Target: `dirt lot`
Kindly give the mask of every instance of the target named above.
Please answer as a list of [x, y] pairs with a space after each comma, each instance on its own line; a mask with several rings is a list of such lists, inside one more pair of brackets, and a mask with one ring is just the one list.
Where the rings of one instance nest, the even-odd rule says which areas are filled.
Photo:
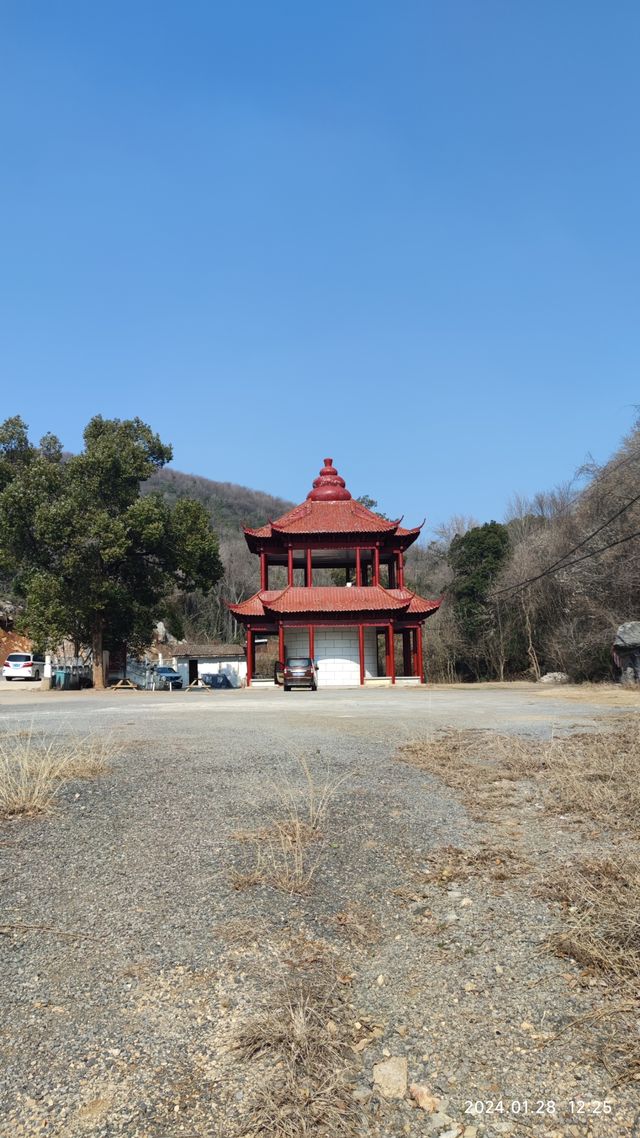
[[637, 722], [638, 696], [611, 689], [543, 689], [529, 685], [334, 692], [52, 693], [4, 685], [0, 690], [1, 731], [68, 740], [92, 736], [106, 742], [108, 768], [98, 777], [62, 782], [52, 812], [1, 822], [0, 965], [3, 989], [1, 1134], [148, 1138], [328, 1135], [417, 1136], [640, 1135], [635, 975], [600, 967], [573, 936], [583, 899], [569, 893], [579, 867], [637, 857], [637, 833], [630, 804], [622, 815], [564, 791], [546, 749], [550, 738]]

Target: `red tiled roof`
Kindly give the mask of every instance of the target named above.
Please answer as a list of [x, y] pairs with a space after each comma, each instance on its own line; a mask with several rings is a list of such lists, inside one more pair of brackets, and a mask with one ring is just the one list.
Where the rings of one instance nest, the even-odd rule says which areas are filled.
[[281, 595], [282, 590], [267, 590], [256, 593], [248, 599], [237, 604], [227, 604], [230, 611], [238, 615], [249, 616], [264, 616], [264, 610], [263, 600], [266, 603]]
[[274, 534], [287, 534], [380, 533], [394, 533], [399, 522], [384, 519], [352, 499], [345, 501], [319, 501], [307, 500], [278, 519], [258, 529], [245, 528], [245, 534], [257, 537], [269, 537]]
[[301, 587], [291, 587], [284, 590], [278, 598], [265, 605], [270, 611], [281, 613], [308, 612], [357, 612], [389, 610], [397, 610], [406, 607], [407, 601], [392, 596], [382, 587]]
[[434, 600], [429, 600], [406, 589], [393, 589], [388, 591], [396, 597], [409, 598], [409, 604], [406, 610], [407, 614], [428, 614], [437, 610], [440, 606], [442, 602], [442, 598]]
[[271, 613], [278, 614], [321, 613], [325, 614], [362, 613], [387, 611], [405, 614], [428, 615], [440, 606], [440, 600], [429, 601], [405, 589], [388, 590], [380, 586], [356, 587], [298, 587], [290, 586], [282, 590], [258, 592], [246, 601], [227, 607], [238, 617], [267, 616]]
[[323, 468], [306, 500], [277, 519], [257, 528], [245, 527], [244, 531], [248, 546], [257, 553], [262, 541], [276, 538], [276, 544], [282, 545], [287, 537], [303, 536], [368, 535], [384, 536], [390, 540], [395, 536], [406, 540], [398, 544], [404, 549], [415, 540], [423, 526], [407, 529], [400, 525], [401, 519], [390, 521], [366, 507], [352, 497], [330, 459], [325, 459]]

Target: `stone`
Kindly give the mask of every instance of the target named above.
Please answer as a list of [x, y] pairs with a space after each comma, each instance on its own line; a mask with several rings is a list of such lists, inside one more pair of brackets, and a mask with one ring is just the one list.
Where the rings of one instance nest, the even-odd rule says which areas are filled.
[[[440, 1135], [441, 1131], [446, 1128], [452, 1129], [456, 1125], [454, 1119], [443, 1112], [439, 1111], [431, 1115], [427, 1123], [429, 1132]], [[456, 1127], [456, 1136], [461, 1128]]]
[[570, 681], [570, 677], [565, 672], [550, 672], [540, 677], [539, 683], [552, 685], [557, 684], [568, 684]]
[[375, 1064], [373, 1068], [373, 1083], [385, 1099], [400, 1099], [404, 1097], [407, 1091], [408, 1073], [407, 1058], [399, 1056], [391, 1056], [391, 1057]]
[[426, 1086], [413, 1083], [409, 1088], [410, 1094], [420, 1108], [429, 1113], [434, 1113], [438, 1111], [440, 1104], [440, 1099], [431, 1094], [430, 1090]]
[[369, 1102], [371, 1098], [372, 1092], [370, 1088], [364, 1085], [357, 1085], [352, 1092], [352, 1096], [355, 1102], [363, 1106]]

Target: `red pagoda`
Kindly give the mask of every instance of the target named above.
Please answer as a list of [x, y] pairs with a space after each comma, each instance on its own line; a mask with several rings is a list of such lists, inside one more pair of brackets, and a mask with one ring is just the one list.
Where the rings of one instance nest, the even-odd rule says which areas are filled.
[[[424, 599], [404, 586], [404, 552], [416, 540], [422, 527], [408, 529], [375, 513], [353, 499], [329, 457], [305, 501], [281, 517], [257, 529], [243, 528], [248, 547], [260, 557], [260, 590], [244, 602], [229, 605], [229, 609], [246, 628], [247, 686], [256, 678], [256, 640], [261, 646], [269, 636], [278, 637], [278, 658], [281, 662], [292, 656], [308, 656], [317, 661], [319, 686], [352, 686], [385, 677], [394, 684], [397, 676], [423, 683], [422, 626], [427, 617], [437, 610], [441, 601]], [[270, 587], [270, 571], [277, 565], [285, 569], [287, 585], [279, 588]], [[335, 584], [336, 577], [345, 584]]]

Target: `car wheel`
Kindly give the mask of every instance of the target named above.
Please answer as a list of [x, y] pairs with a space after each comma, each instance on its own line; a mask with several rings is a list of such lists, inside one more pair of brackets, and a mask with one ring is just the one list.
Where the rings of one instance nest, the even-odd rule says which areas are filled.
[[5, 678], [7, 682], [11, 682], [13, 678], [12, 676], [6, 676]]
[[33, 677], [35, 681], [39, 681], [40, 679], [40, 674], [39, 670], [36, 670]]
[[285, 685], [287, 684], [283, 685], [285, 693], [286, 692], [290, 692], [291, 688], [290, 685]]
[[317, 684], [313, 684], [310, 689], [314, 692], [318, 691], [317, 690]]

